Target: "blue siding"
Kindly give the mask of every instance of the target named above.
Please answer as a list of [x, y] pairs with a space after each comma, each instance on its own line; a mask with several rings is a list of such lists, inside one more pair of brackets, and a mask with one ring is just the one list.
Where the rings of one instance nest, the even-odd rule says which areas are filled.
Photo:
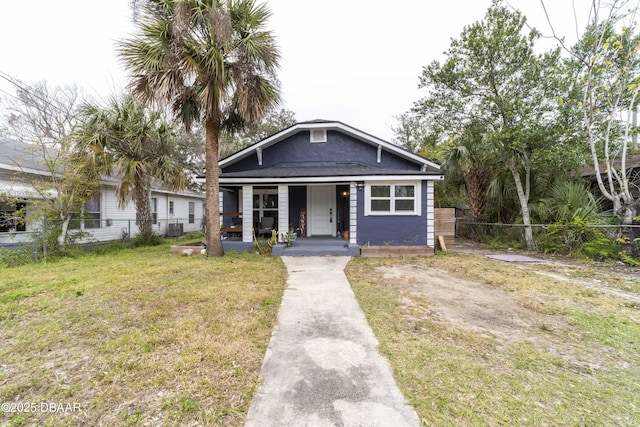
[[300, 226], [299, 221], [299, 213], [302, 208], [306, 209], [307, 205], [307, 186], [289, 186], [289, 221], [291, 226], [296, 229]]
[[375, 246], [381, 245], [396, 246], [411, 246], [415, 245], [422, 246], [427, 246], [427, 223], [426, 219], [427, 209], [427, 204], [426, 200], [427, 190], [426, 182], [422, 182], [422, 201], [421, 216], [364, 216], [364, 191], [358, 190], [357, 215], [357, 243], [361, 246], [368, 244]]
[[[223, 207], [224, 211], [229, 212], [236, 212], [240, 210], [238, 206], [238, 192], [240, 189], [240, 187], [233, 187], [229, 189], [230, 191], [223, 190]], [[224, 216], [222, 218], [224, 227], [228, 227], [232, 225], [233, 219], [232, 217]]]
[[343, 197], [343, 191], [349, 192], [349, 185], [336, 185], [336, 207], [338, 226], [337, 231], [344, 231], [349, 230], [349, 215], [350, 211], [349, 206], [349, 196]]
[[331, 166], [342, 163], [352, 163], [368, 165], [382, 168], [414, 170], [419, 171], [421, 166], [411, 161], [399, 157], [383, 150], [380, 163], [377, 163], [377, 147], [337, 131], [327, 131], [327, 142], [321, 143], [310, 143], [310, 131], [302, 131], [265, 149], [262, 154], [263, 164], [259, 167], [255, 153], [224, 168], [223, 172], [237, 172], [264, 168], [278, 165], [299, 166], [309, 165], [318, 166]]

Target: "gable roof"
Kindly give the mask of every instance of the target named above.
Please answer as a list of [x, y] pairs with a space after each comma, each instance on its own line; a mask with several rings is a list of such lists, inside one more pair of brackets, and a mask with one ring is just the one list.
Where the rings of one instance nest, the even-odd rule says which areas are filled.
[[406, 159], [421, 165], [423, 170], [431, 169], [432, 173], [440, 170], [440, 166], [436, 163], [396, 145], [338, 121], [319, 120], [301, 122], [284, 129], [281, 131], [247, 147], [223, 159], [219, 163], [219, 167], [223, 168], [245, 158], [255, 154], [257, 150], [263, 150], [284, 140], [297, 133], [304, 131], [309, 131], [315, 129], [322, 129], [339, 131], [356, 139], [388, 152], [392, 153], [399, 157]]

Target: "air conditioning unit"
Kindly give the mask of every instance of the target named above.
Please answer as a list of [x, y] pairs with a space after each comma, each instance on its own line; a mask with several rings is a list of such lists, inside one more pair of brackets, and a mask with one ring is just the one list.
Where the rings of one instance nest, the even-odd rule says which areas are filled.
[[179, 237], [183, 235], [183, 223], [170, 223], [168, 224], [167, 233], [167, 237]]

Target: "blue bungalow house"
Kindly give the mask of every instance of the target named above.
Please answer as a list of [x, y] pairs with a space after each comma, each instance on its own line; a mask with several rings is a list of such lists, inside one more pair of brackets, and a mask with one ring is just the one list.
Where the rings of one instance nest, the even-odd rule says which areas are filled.
[[350, 249], [365, 246], [413, 246], [434, 247], [434, 181], [443, 179], [439, 165], [396, 145], [337, 121], [316, 120], [293, 125], [220, 161], [222, 232], [246, 243], [252, 242], [254, 232], [268, 234], [271, 228], [277, 229], [279, 234], [294, 230], [301, 237], [344, 237]]

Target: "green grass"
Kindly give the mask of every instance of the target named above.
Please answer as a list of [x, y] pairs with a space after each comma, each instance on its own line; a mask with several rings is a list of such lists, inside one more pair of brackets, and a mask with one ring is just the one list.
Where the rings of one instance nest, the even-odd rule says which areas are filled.
[[263, 257], [253, 254], [229, 254], [221, 259], [206, 259], [201, 256], [184, 257], [170, 256], [167, 245], [86, 256], [0, 270], [0, 401], [81, 403], [82, 411], [73, 414], [29, 413], [5, 413], [0, 415], [0, 425], [242, 425], [251, 399], [257, 387], [261, 364], [275, 321], [286, 279], [286, 271], [279, 258]]
[[[407, 399], [414, 405], [424, 425], [435, 426], [486, 425], [640, 425], [640, 351], [640, 310], [618, 299], [600, 294], [583, 295], [582, 288], [524, 271], [510, 264], [495, 262], [479, 257], [446, 254], [425, 259], [402, 260], [352, 259], [347, 268], [347, 274], [361, 306], [380, 343], [380, 350], [390, 361], [396, 378]], [[448, 322], [432, 313], [437, 309], [427, 296], [415, 294], [418, 283], [386, 278], [380, 272], [403, 263], [445, 272], [455, 278], [471, 280], [506, 291], [519, 309], [528, 310], [533, 317], [542, 319], [536, 331], [519, 340], [478, 332], [462, 325]]]

